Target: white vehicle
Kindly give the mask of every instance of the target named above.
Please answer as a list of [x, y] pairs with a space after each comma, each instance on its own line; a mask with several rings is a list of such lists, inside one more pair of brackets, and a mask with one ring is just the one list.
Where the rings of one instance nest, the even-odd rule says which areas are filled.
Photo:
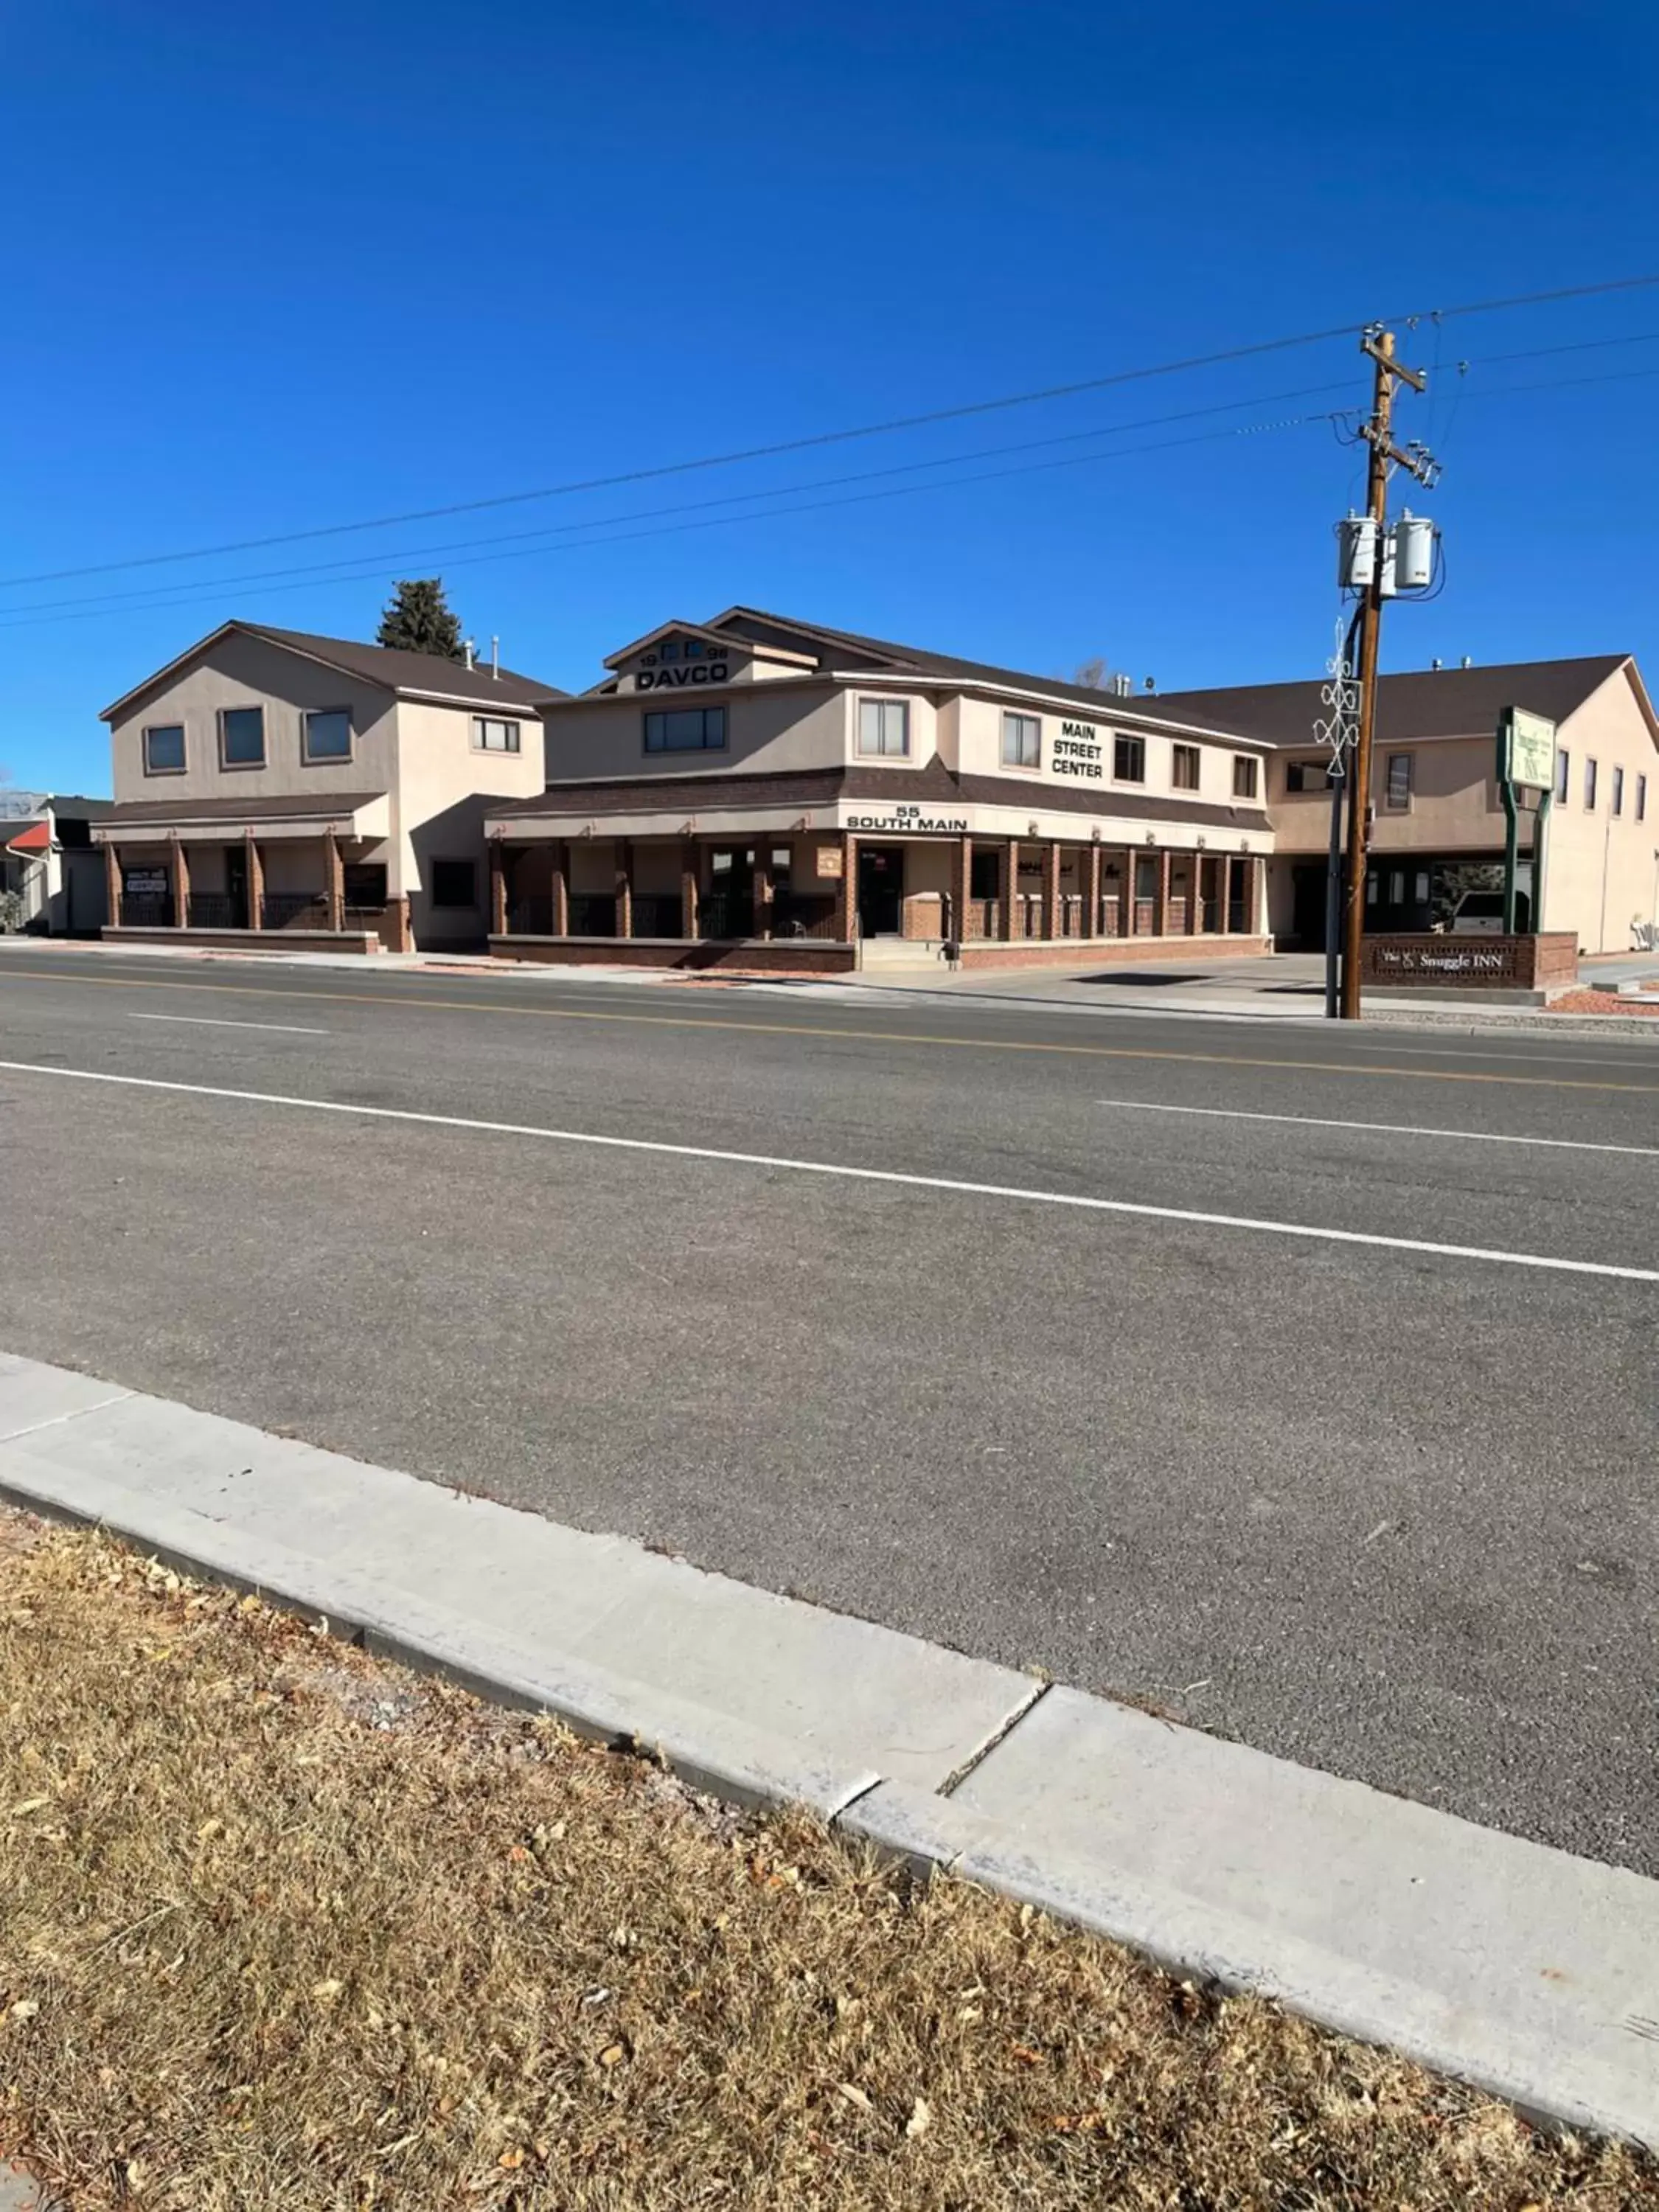
[[[1504, 894], [1495, 890], [1474, 890], [1462, 893], [1444, 929], [1450, 934], [1504, 934]], [[1529, 896], [1525, 890], [1517, 890], [1516, 898], [1516, 929], [1523, 933], [1529, 929]]]

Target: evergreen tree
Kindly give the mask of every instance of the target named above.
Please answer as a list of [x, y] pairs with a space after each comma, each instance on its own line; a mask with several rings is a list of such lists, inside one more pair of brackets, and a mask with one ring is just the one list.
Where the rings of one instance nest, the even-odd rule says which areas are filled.
[[464, 659], [461, 623], [447, 604], [441, 578], [398, 580], [392, 600], [384, 611], [376, 640], [380, 646], [432, 654], [459, 662]]

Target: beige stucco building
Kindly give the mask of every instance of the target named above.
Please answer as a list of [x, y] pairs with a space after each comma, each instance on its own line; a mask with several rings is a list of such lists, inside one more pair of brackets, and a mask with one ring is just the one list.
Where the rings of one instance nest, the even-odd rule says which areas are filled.
[[1272, 848], [1261, 740], [1192, 725], [1148, 703], [737, 606], [704, 623], [671, 621], [614, 653], [593, 690], [545, 707], [548, 778], [544, 793], [486, 810], [492, 857], [492, 945], [518, 957], [697, 962], [726, 957], [844, 967], [878, 957], [928, 958], [947, 945], [970, 965], [1073, 958], [1085, 939], [1103, 957], [1266, 948], [1265, 866]]
[[[1371, 795], [1373, 816], [1365, 919], [1368, 932], [1417, 932], [1444, 924], [1461, 891], [1499, 879], [1507, 826], [1497, 777], [1496, 732], [1506, 708], [1526, 708], [1557, 724], [1557, 778], [1544, 831], [1540, 930], [1572, 933], [1584, 954], [1630, 950], [1638, 927], [1659, 921], [1659, 724], [1633, 657], [1616, 655], [1385, 675], [1380, 681]], [[1276, 848], [1269, 875], [1269, 916], [1280, 946], [1322, 947], [1330, 793], [1315, 725], [1329, 714], [1316, 682], [1165, 695], [1160, 709], [1233, 728], [1269, 745], [1267, 795]], [[1534, 817], [1523, 811], [1518, 826], [1524, 915], [1530, 921]]]
[[480, 944], [487, 915], [483, 823], [485, 806], [538, 793], [545, 774], [541, 707], [563, 696], [536, 680], [428, 655], [230, 621], [104, 710], [112, 732], [114, 803], [94, 829], [106, 860], [111, 936], [176, 934], [240, 941], [281, 930], [290, 942], [398, 949]]

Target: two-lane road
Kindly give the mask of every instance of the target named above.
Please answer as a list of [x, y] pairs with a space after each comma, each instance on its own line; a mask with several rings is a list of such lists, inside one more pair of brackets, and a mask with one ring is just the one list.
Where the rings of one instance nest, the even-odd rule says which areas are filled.
[[1157, 1703], [1199, 1723], [1541, 1838], [1659, 1872], [1653, 1705], [1659, 1552], [1655, 1322], [1659, 1320], [1659, 1052], [1639, 1042], [1238, 1026], [961, 1003], [504, 977], [168, 963], [16, 951], [0, 962], [0, 1139], [13, 1267], [7, 1346], [684, 1552], [701, 1561], [988, 1655]]

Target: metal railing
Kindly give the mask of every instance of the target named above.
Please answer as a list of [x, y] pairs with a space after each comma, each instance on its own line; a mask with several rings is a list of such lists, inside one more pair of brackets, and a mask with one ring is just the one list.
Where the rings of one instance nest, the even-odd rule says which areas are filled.
[[750, 938], [754, 930], [754, 902], [751, 893], [711, 892], [701, 900], [698, 920], [698, 937], [706, 939], [737, 939]]
[[568, 899], [568, 933], [574, 936], [612, 937], [616, 935], [617, 902], [613, 894], [572, 893]]
[[635, 892], [631, 898], [631, 934], [634, 938], [678, 939], [682, 935], [682, 908], [679, 893], [649, 894]]
[[554, 933], [554, 903], [551, 896], [523, 897], [510, 902], [507, 912], [507, 931], [510, 935], [550, 935]]
[[329, 902], [324, 894], [266, 894], [261, 899], [261, 927], [267, 931], [281, 931], [288, 929], [328, 930], [331, 926]]
[[188, 926], [194, 929], [241, 929], [246, 927], [246, 910], [245, 899], [229, 893], [198, 892], [193, 890], [189, 893], [187, 902]]
[[119, 924], [123, 927], [144, 928], [175, 927], [174, 902], [170, 896], [136, 895], [123, 892], [119, 902]]
[[811, 939], [832, 940], [836, 939], [837, 901], [834, 894], [808, 894], [782, 889], [775, 892], [773, 902], [772, 933], [775, 939]]

